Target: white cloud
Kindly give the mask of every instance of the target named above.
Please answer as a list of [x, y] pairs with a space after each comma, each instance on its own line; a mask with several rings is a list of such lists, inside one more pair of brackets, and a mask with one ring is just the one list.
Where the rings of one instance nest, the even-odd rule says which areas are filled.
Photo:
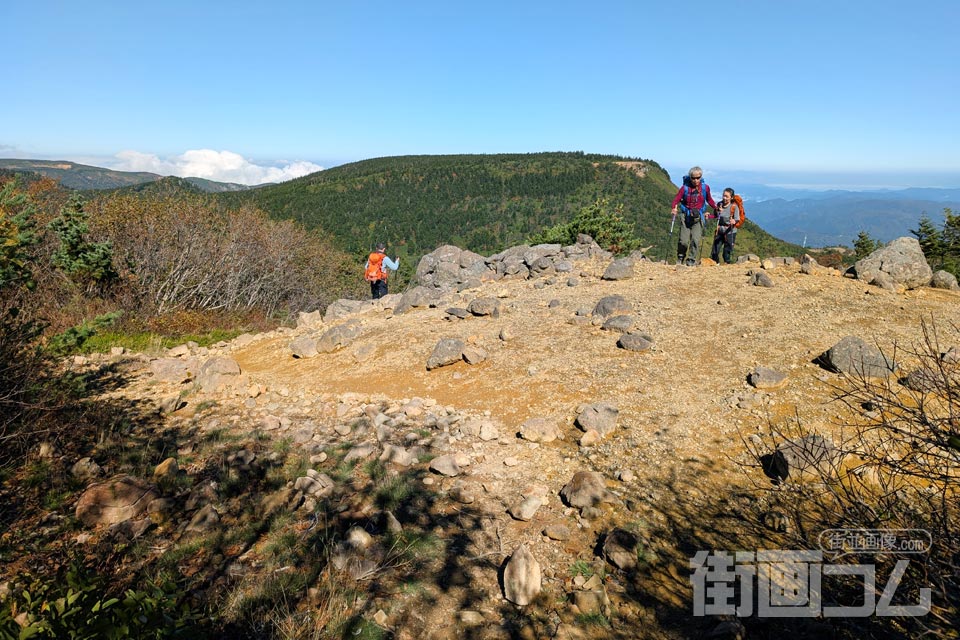
[[136, 151], [123, 151], [117, 154], [110, 168], [123, 171], [143, 171], [165, 175], [173, 175], [181, 177], [198, 177], [216, 181], [252, 185], [270, 182], [281, 182], [322, 170], [324, 168], [308, 161], [296, 161], [278, 167], [257, 165], [233, 152], [200, 149], [187, 151], [181, 155], [165, 159], [153, 154], [149, 154]]

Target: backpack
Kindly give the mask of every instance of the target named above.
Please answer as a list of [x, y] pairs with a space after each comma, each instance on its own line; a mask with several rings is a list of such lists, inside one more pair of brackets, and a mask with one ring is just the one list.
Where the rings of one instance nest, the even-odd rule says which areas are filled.
[[374, 282], [381, 280], [386, 279], [386, 274], [382, 266], [382, 264], [385, 254], [378, 252], [374, 252], [369, 255], [368, 262], [364, 275], [365, 281]]
[[732, 225], [736, 228], [740, 228], [745, 221], [745, 214], [742, 197], [738, 194], [735, 194], [732, 198], [732, 203], [734, 203], [738, 206], [740, 214], [739, 221]]
[[703, 180], [701, 179], [699, 187], [699, 192], [702, 198], [703, 203], [699, 211], [690, 210], [686, 205], [687, 199], [692, 186], [689, 180], [689, 176], [684, 176], [683, 181], [683, 195], [680, 205], [681, 209], [685, 214], [689, 215], [693, 213], [699, 213], [701, 217], [706, 210], [708, 206], [705, 186]]

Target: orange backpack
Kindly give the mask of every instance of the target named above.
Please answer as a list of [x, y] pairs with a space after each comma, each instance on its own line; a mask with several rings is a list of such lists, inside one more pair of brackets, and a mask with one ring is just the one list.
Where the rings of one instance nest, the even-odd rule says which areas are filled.
[[745, 221], [745, 213], [743, 204], [743, 200], [741, 196], [735, 193], [732, 198], [732, 203], [734, 203], [738, 206], [740, 214], [739, 219], [736, 223], [732, 224], [736, 228], [740, 228]]
[[381, 265], [386, 254], [378, 252], [374, 252], [369, 255], [367, 267], [364, 274], [365, 280], [373, 282], [386, 279], [387, 275]]

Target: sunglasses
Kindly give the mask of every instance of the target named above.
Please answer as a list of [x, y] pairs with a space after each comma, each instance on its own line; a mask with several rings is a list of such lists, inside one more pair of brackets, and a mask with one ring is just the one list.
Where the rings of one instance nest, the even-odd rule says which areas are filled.
[[690, 177], [691, 180], [701, 180], [701, 177]]

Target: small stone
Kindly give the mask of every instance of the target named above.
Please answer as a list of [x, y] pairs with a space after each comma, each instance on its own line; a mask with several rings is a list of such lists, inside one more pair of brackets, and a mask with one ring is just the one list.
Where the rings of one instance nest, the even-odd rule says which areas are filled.
[[561, 541], [565, 541], [571, 538], [571, 532], [569, 528], [563, 525], [557, 524], [547, 526], [542, 533], [552, 540]]

